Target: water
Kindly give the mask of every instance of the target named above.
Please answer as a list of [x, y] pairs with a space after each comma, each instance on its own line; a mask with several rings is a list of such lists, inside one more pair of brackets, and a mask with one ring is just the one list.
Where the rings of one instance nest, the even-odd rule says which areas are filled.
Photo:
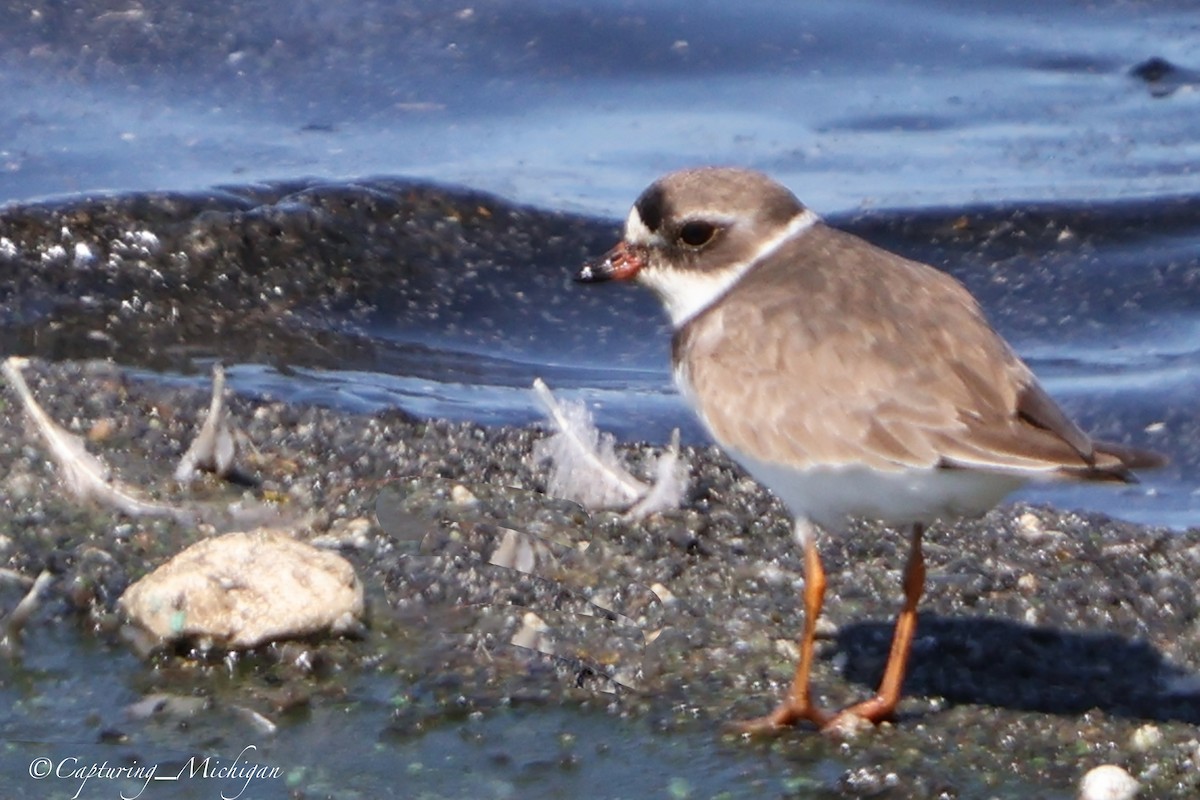
[[[544, 796], [567, 796], [607, 782], [614, 797], [666, 796], [670, 785], [703, 786], [705, 792], [738, 792], [748, 785], [778, 792], [801, 778], [781, 759], [724, 746], [699, 730], [659, 739], [649, 752], [639, 752], [649, 733], [647, 726], [598, 711], [502, 709], [414, 733], [393, 722], [397, 691], [394, 679], [361, 674], [309, 710], [275, 717], [281, 725], [276, 735], [266, 735], [247, 713], [256, 693], [237, 691], [221, 666], [180, 681], [203, 687], [203, 697], [169, 694], [171, 679], [158, 679], [153, 687], [127, 676], [139, 673], [136, 657], [60, 631], [33, 633], [22, 666], [0, 666], [0, 695], [9, 711], [0, 721], [0, 764], [6, 776], [5, 798], [83, 797], [286, 798], [298, 796], [381, 797], [389, 795], [414, 798], [517, 797], [532, 787]], [[624, 765], [640, 758], [650, 759], [660, 769], [626, 772]], [[269, 773], [220, 772], [235, 767], [265, 767]], [[698, 751], [712, 755], [698, 772], [692, 763]], [[159, 698], [160, 708], [152, 713], [144, 708], [145, 697]], [[123, 775], [114, 771], [122, 767], [142, 772]]]
[[[1189, 3], [976, 4], [866, 0], [836, 4], [572, 2], [547, 0], [466, 5], [332, 2], [282, 10], [269, 2], [245, 3], [218, 18], [179, 3], [123, 14], [85, 5], [76, 13], [46, 8], [8, 21], [0, 37], [3, 147], [0, 200], [101, 189], [195, 188], [260, 179], [404, 174], [455, 182], [548, 206], [619, 215], [638, 189], [660, 173], [683, 164], [729, 162], [759, 166], [779, 176], [822, 212], [871, 207], [938, 206], [982, 201], [1130, 197], [1194, 191], [1197, 95], [1186, 71], [1199, 63]], [[1129, 70], [1155, 56], [1186, 70], [1159, 82], [1175, 91], [1161, 98]]]

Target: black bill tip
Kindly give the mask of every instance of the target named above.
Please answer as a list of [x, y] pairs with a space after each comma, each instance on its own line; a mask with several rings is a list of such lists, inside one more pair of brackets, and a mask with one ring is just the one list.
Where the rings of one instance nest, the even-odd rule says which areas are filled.
[[599, 283], [609, 281], [613, 276], [613, 267], [610, 259], [606, 258], [599, 262], [586, 264], [575, 274], [575, 281], [581, 283]]

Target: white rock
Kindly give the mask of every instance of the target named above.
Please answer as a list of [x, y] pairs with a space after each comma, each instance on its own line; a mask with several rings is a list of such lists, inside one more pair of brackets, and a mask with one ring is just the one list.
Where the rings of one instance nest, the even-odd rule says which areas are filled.
[[1039, 535], [1044, 532], [1044, 527], [1040, 519], [1034, 514], [1030, 512], [1024, 512], [1017, 520], [1022, 535], [1033, 536]]
[[1134, 751], [1144, 753], [1154, 749], [1161, 745], [1164, 739], [1162, 731], [1156, 726], [1152, 724], [1146, 724], [1139, 727], [1132, 735], [1130, 741], [1130, 746]]
[[256, 531], [231, 533], [197, 542], [133, 585], [121, 597], [120, 604], [129, 617], [162, 640], [212, 639], [219, 647], [244, 650], [274, 640], [300, 637], [327, 631], [338, 632], [356, 627], [363, 612], [363, 588], [350, 563], [340, 556], [296, 540], [282, 531], [262, 529]]
[[91, 250], [86, 243], [79, 242], [74, 245], [74, 251], [73, 262], [75, 267], [87, 267], [95, 261], [95, 257]]
[[460, 484], [455, 484], [451, 490], [451, 498], [454, 503], [461, 506], [475, 505], [478, 501], [476, 496], [468, 489], [464, 486]]
[[41, 255], [41, 262], [46, 265], [65, 262], [67, 257], [67, 251], [63, 246], [56, 244], [47, 248]]
[[130, 243], [135, 244], [141, 247], [148, 253], [156, 253], [160, 248], [161, 244], [159, 238], [152, 231], [146, 230], [141, 230], [137, 231], [131, 231], [126, 233], [126, 238]]
[[665, 586], [661, 583], [656, 582], [648, 588], [650, 589], [664, 605], [671, 605], [677, 601], [676, 596], [672, 593], [670, 589]]
[[1138, 781], [1122, 768], [1115, 765], [1103, 765], [1090, 770], [1083, 778], [1080, 785], [1079, 800], [1134, 800], [1140, 788]]

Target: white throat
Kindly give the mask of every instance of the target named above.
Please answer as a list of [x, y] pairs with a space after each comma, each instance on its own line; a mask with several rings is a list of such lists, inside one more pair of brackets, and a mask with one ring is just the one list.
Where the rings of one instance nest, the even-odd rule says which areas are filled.
[[[643, 269], [638, 275], [638, 281], [655, 291], [662, 301], [674, 327], [679, 328], [721, 297], [752, 267], [773, 254], [792, 238], [803, 233], [819, 221], [818, 215], [805, 208], [773, 236], [763, 242], [749, 258], [732, 264], [722, 270], [713, 272], [699, 272], [677, 269]], [[634, 222], [645, 231], [640, 219], [635, 220], [636, 208], [627, 227]]]

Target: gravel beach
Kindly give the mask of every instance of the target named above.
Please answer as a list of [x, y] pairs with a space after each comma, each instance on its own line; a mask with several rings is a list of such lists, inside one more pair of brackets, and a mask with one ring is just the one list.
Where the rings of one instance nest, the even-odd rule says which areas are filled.
[[[543, 478], [530, 465], [537, 430], [418, 421], [397, 413], [362, 416], [237, 397], [230, 403], [234, 422], [255, 446], [245, 465], [257, 484], [252, 490], [211, 480], [185, 491], [168, 479], [208, 397], [201, 391], [132, 380], [102, 361], [35, 365], [27, 371], [31, 387], [50, 414], [88, 437], [91, 447], [122, 479], [141, 486], [160, 501], [227, 503], [247, 494], [274, 503], [282, 516], [306, 519], [297, 534], [337, 548], [355, 564], [369, 594], [371, 622], [362, 637], [309, 645], [338, 670], [393, 670], [397, 684], [413, 698], [393, 724], [416, 730], [516, 702], [607, 709], [610, 714], [646, 719], [668, 738], [672, 731], [703, 729], [722, 737], [721, 722], [765, 711], [787, 684], [798, 625], [801, 566], [781, 507], [714, 449], [685, 448], [691, 484], [684, 509], [628, 524], [613, 512], [588, 513], [539, 493]], [[1144, 797], [1190, 797], [1198, 790], [1200, 666], [1195, 585], [1200, 580], [1200, 530], [1183, 534], [1036, 507], [1004, 506], [981, 520], [933, 529], [928, 536], [929, 579], [907, 695], [896, 723], [847, 743], [836, 743], [804, 729], [769, 740], [734, 744], [801, 762], [826, 763], [814, 796], [945, 797], [1019, 796], [1006, 789], [1015, 780], [1067, 797], [1087, 768], [1118, 763], [1142, 780]], [[6, 568], [31, 577], [48, 568], [55, 576], [34, 619], [38, 625], [70, 626], [80, 636], [120, 639], [124, 627], [114, 601], [130, 582], [205, 533], [172, 522], [131, 519], [64, 498], [54, 470], [7, 394], [0, 413], [0, 463], [7, 465], [0, 527]], [[625, 584], [651, 586], [668, 600], [641, 622], [662, 627], [636, 689], [590, 684], [562, 660], [479, 656], [479, 650], [430, 635], [466, 593], [548, 613], [547, 601], [566, 609], [561, 598]], [[867, 526], [821, 543], [831, 583], [815, 680], [822, 699], [839, 704], [871, 691], [890, 639], [903, 555], [903, 536]], [[472, 488], [479, 503], [515, 529], [589, 546], [587, 559], [557, 575], [559, 600], [517, 586], [511, 573], [457, 567], [417, 553], [415, 533], [374, 508], [381, 491], [410, 500], [410, 520], [453, 517], [455, 501], [433, 512], [421, 497], [450, 497], [450, 487]], [[311, 673], [283, 670], [283, 684], [318, 704]], [[157, 655], [145, 669], [163, 669], [171, 660], [213, 657], [181, 650]], [[631, 464], [643, 464], [652, 448], [630, 444], [620, 450]], [[289, 647], [267, 647], [258, 656], [271, 662]]]

